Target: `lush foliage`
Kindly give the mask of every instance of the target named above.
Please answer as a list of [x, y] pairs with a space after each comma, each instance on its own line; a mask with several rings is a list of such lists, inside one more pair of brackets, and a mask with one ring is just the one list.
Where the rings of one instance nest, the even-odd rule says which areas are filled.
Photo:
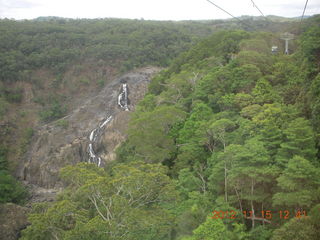
[[51, 69], [57, 73], [63, 73], [69, 65], [90, 59], [94, 61], [106, 61], [108, 64], [118, 68], [122, 65], [122, 70], [126, 70], [146, 65], [153, 65], [166, 66], [172, 58], [176, 57], [178, 53], [185, 49], [200, 36], [205, 36], [211, 33], [212, 29], [204, 24], [200, 25], [195, 22], [191, 28], [187, 28], [187, 23], [181, 24], [175, 24], [172, 22], [162, 22], [123, 20], [118, 19], [92, 20], [50, 19], [42, 21], [40, 19], [32, 21], [21, 21], [1, 20], [0, 23], [0, 81], [13, 81], [19, 79], [28, 79], [29, 71], [43, 67]]
[[[6, 19], [0, 19], [0, 180], [0, 203], [7, 202], [23, 202], [25, 198], [25, 191], [22, 187], [11, 175], [27, 150], [33, 134], [32, 128], [40, 121], [47, 122], [59, 119], [67, 114], [73, 99], [77, 100], [76, 93], [83, 98], [91, 91], [101, 89], [111, 75], [134, 68], [148, 65], [167, 66], [171, 60], [197, 40], [210, 34], [213, 30], [208, 24], [192, 23], [190, 27], [188, 23], [160, 22], [152, 21], [112, 19], [78, 20], [51, 18], [41, 18], [30, 21], [17, 21]], [[65, 129], [69, 123], [62, 119], [57, 121], [56, 125]], [[93, 66], [100, 70], [87, 70]], [[94, 76], [88, 76], [92, 72], [96, 72]]]
[[27, 194], [27, 192], [20, 182], [18, 182], [13, 176], [12, 177], [8, 171], [8, 165], [6, 156], [7, 154], [7, 150], [5, 146], [0, 145], [0, 204], [9, 202], [18, 203], [22, 203], [26, 200]]
[[[260, 33], [250, 33], [239, 31], [228, 31], [217, 33], [210, 37], [176, 59], [169, 68], [153, 79], [150, 85], [148, 94], [140, 103], [132, 118], [127, 142], [118, 150], [118, 161], [128, 162], [137, 159], [147, 162], [158, 162], [168, 166], [172, 177], [177, 180], [177, 186], [181, 196], [180, 207], [176, 209], [177, 224], [176, 228], [177, 238], [190, 239], [271, 239], [316, 239], [320, 236], [316, 229], [317, 223], [310, 218], [304, 217], [304, 211], [309, 214], [320, 199], [319, 123], [320, 115], [319, 110], [319, 49], [319, 16], [302, 35], [295, 53], [289, 56], [271, 53], [270, 48], [276, 36]], [[206, 219], [212, 210], [229, 211], [233, 210], [237, 212], [237, 219]], [[290, 220], [281, 218], [278, 213], [285, 210], [290, 212]], [[237, 226], [243, 230], [238, 232], [234, 224], [245, 224]], [[177, 117], [171, 119], [173, 108]], [[263, 217], [267, 210], [269, 215], [267, 219]], [[243, 211], [248, 213], [243, 217]], [[303, 219], [298, 218], [301, 214]]]
[[172, 210], [175, 206], [177, 195], [172, 180], [167, 176], [165, 167], [158, 164], [146, 164], [142, 162], [133, 162], [126, 165], [119, 165], [113, 168], [109, 174], [92, 164], [83, 163], [73, 167], [67, 167], [61, 171], [62, 178], [69, 186], [54, 204], [39, 204], [33, 208], [33, 212], [30, 216], [32, 225], [22, 232], [22, 239], [102, 239], [130, 239], [134, 240], [143, 239], [170, 239], [173, 221], [174, 220]]
[[[148, 93], [132, 115], [128, 131], [128, 139], [118, 150], [118, 159], [104, 170], [87, 163], [62, 169], [61, 176], [68, 186], [56, 202], [34, 206], [30, 219], [32, 224], [22, 232], [22, 239], [167, 239], [194, 240], [231, 239], [239, 240], [296, 239], [319, 239], [320, 165], [320, 93], [319, 38], [320, 17], [315, 17], [298, 40], [298, 47], [292, 55], [272, 54], [270, 50], [278, 36], [267, 33], [251, 33], [243, 31], [224, 31], [216, 33], [177, 58], [171, 65], [152, 80]], [[212, 211], [225, 212], [215, 219]], [[229, 216], [232, 212], [236, 213], [234, 219]]]

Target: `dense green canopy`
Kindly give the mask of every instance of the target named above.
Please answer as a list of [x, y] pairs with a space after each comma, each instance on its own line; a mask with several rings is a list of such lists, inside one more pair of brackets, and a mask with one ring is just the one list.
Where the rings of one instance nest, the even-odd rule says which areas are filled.
[[[132, 114], [128, 130], [128, 138], [117, 150], [117, 160], [102, 169], [90, 164], [83, 163], [62, 169], [61, 178], [67, 186], [55, 202], [34, 205], [29, 218], [31, 225], [22, 231], [22, 240], [68, 239], [193, 240], [232, 239], [237, 240], [319, 239], [320, 165], [320, 20], [318, 15], [311, 19], [292, 45], [293, 55], [272, 54], [270, 47], [280, 40], [278, 35], [264, 32], [249, 32], [238, 30], [216, 32], [176, 58], [169, 67], [153, 78], [147, 94]], [[11, 80], [10, 72], [39, 65], [60, 70], [65, 66], [55, 64], [63, 58], [62, 64], [68, 64], [86, 46], [80, 57], [94, 56], [105, 61], [117, 55], [129, 68], [147, 63], [165, 65], [169, 63], [168, 59], [187, 47], [193, 40], [182, 32], [175, 33], [175, 28], [163, 28], [160, 32], [169, 31], [167, 36], [150, 35], [142, 44], [139, 40], [141, 35], [153, 29], [153, 24], [139, 22], [137, 31], [133, 31], [129, 38], [122, 37], [132, 30], [124, 21], [108, 30], [114, 34], [104, 35], [99, 33], [105, 23], [89, 21], [84, 29], [93, 36], [87, 38], [76, 26], [84, 23], [75, 21], [58, 24], [48, 23], [38, 35], [39, 45], [22, 44], [8, 40], [2, 48], [6, 50], [1, 58], [6, 63], [0, 77], [2, 81]], [[69, 43], [59, 47], [60, 41], [52, 42], [52, 48], [41, 51], [41, 41], [51, 41], [62, 37], [66, 27], [74, 27]], [[33, 38], [32, 28], [26, 28], [26, 36]], [[173, 50], [164, 47], [172, 43]], [[119, 47], [117, 40], [126, 42]], [[14, 31], [5, 36], [16, 36]], [[20, 51], [9, 50], [18, 46]], [[165, 51], [155, 52], [156, 47]], [[218, 211], [220, 218], [213, 218]], [[4, 20], [2, 28], [9, 23]]]

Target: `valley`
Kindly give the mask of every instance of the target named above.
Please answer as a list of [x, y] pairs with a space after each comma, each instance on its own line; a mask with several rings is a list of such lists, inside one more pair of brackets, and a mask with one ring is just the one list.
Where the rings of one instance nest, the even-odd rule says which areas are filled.
[[[320, 18], [316, 14], [299, 24], [296, 19], [247, 17], [241, 17], [241, 23], [233, 20], [181, 21], [154, 21], [119, 19], [67, 19], [50, 17], [23, 21], [0, 19], [0, 239], [16, 239], [29, 240], [40, 239], [163, 240], [212, 240], [217, 239], [252, 240], [294, 240], [297, 235], [311, 240], [319, 238], [320, 141], [319, 134], [320, 93], [319, 60]], [[285, 210], [291, 213], [308, 212], [308, 218], [269, 218]], [[282, 37], [286, 30], [296, 36], [285, 46]], [[229, 217], [228, 213], [240, 213], [234, 218]], [[224, 213], [222, 217], [216, 217], [215, 213]]]

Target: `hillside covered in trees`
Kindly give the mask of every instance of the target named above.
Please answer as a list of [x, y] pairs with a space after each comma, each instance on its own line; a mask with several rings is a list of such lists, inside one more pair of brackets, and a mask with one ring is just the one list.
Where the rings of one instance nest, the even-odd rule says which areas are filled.
[[293, 55], [271, 54], [271, 46], [278, 42], [278, 35], [266, 32], [222, 31], [215, 33], [176, 58], [169, 67], [153, 78], [147, 94], [132, 114], [127, 139], [117, 150], [117, 161], [110, 163], [103, 169], [84, 163], [62, 169], [61, 176], [67, 187], [54, 202], [34, 205], [29, 219], [31, 223], [22, 233], [21, 239], [142, 239], [216, 240], [226, 239], [271, 240], [320, 239], [320, 147], [320, 17], [310, 18], [296, 42]]
[[[205, 24], [193, 23], [190, 27], [182, 23], [112, 19], [98, 19], [92, 20], [86, 19], [78, 20], [58, 18], [39, 18], [31, 21], [17, 21], [6, 19], [0, 19], [0, 163], [0, 203], [10, 202], [17, 203], [23, 203], [27, 195], [25, 190], [9, 173], [15, 174], [15, 169], [27, 152], [29, 144], [37, 126], [62, 118], [80, 104], [78, 99], [84, 99], [100, 91], [103, 86], [113, 80], [115, 76], [134, 68], [151, 65], [164, 67], [181, 52], [186, 50], [192, 44], [213, 32], [213, 28]], [[69, 124], [64, 120], [60, 120], [56, 124], [65, 129]]]
[[[319, 147], [320, 119], [320, 79], [319, 75], [320, 47], [319, 17], [309, 18], [300, 29], [294, 20], [269, 21], [259, 18], [242, 17], [243, 25], [231, 20], [166, 22], [112, 19], [68, 19], [49, 17], [28, 21], [0, 20], [0, 216], [6, 203], [25, 204], [31, 196], [25, 187], [13, 177], [18, 166], [28, 153], [29, 146], [39, 127], [50, 123], [65, 130], [70, 123], [63, 118], [90, 96], [94, 96], [117, 76], [130, 70], [151, 65], [165, 69], [152, 80], [147, 94], [131, 115], [127, 139], [117, 150], [117, 160], [109, 163], [103, 168], [84, 163], [62, 169], [59, 175], [66, 187], [57, 197], [56, 201], [33, 204], [29, 219], [30, 224], [21, 234], [21, 239], [177, 239], [181, 240], [242, 239], [319, 239], [320, 185]], [[279, 33], [287, 30], [298, 36], [289, 44], [291, 56], [283, 55], [283, 41], [279, 39]], [[270, 51], [272, 45], [279, 45], [279, 52], [273, 55]], [[0, 226], [6, 219], [1, 217]]]
[[[173, 22], [115, 19], [69, 19], [53, 17], [41, 17], [33, 20], [17, 21], [6, 19], [0, 19], [0, 163], [1, 193], [0, 202], [13, 202], [17, 203], [27, 195], [19, 184], [8, 173], [14, 173], [17, 167], [26, 153], [35, 130], [38, 126], [57, 120], [56, 125], [65, 128], [69, 125], [65, 120], [61, 119], [81, 103], [80, 100], [96, 94], [108, 83], [112, 81], [114, 77], [131, 69], [147, 66], [167, 67], [175, 57], [195, 43], [220, 29], [231, 29], [240, 28], [235, 21], [191, 21]], [[268, 23], [262, 20], [255, 19], [255, 23], [269, 31], [278, 31], [292, 25], [291, 21]]]

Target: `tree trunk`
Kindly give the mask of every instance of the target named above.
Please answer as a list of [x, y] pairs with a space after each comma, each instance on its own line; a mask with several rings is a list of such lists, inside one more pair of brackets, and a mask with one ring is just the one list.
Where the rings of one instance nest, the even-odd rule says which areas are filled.
[[255, 226], [255, 215], [253, 202], [252, 198], [253, 200], [254, 186], [254, 181], [252, 178], [251, 185], [251, 203], [252, 219], [252, 228], [256, 227]]
[[241, 213], [243, 212], [242, 204], [240, 196], [238, 191], [236, 187], [234, 187], [234, 189], [236, 193], [237, 198], [238, 200]]
[[[262, 213], [264, 210], [263, 201], [262, 204]], [[263, 226], [265, 226], [265, 221], [263, 221]], [[265, 218], [265, 216], [262, 217]]]
[[228, 198], [227, 189], [228, 191], [227, 186], [227, 164], [225, 159], [224, 173], [225, 183], [225, 202], [228, 202]]
[[[224, 181], [225, 187], [225, 202], [228, 202], [228, 195], [227, 190], [228, 192], [227, 179], [227, 161], [225, 158], [224, 167], [224, 173], [225, 183]], [[224, 151], [225, 153], [226, 145], [226, 144], [224, 140], [224, 136], [222, 139], [223, 139], [222, 141], [223, 143]]]
[[199, 171], [197, 171], [197, 173], [200, 178], [202, 182], [201, 188], [204, 194], [205, 192], [206, 194], [206, 184], [205, 175], [203, 173], [205, 170], [205, 165], [204, 167], [201, 163]]

